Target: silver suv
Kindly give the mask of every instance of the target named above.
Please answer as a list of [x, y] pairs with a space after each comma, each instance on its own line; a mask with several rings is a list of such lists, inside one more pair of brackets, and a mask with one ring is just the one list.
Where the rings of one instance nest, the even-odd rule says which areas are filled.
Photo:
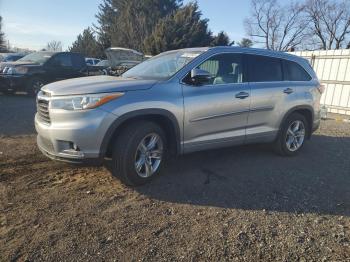
[[157, 176], [167, 156], [209, 149], [252, 143], [272, 143], [279, 154], [289, 156], [294, 155], [303, 147], [304, 143], [320, 125], [320, 97], [323, 90], [312, 68], [305, 59], [285, 53], [257, 49], [230, 47], [216, 47], [214, 48], [194, 48], [166, 52], [152, 58], [132, 68], [120, 77], [104, 76], [87, 77], [62, 81], [46, 85], [37, 96], [37, 113], [35, 119], [35, 124], [38, 135], [37, 140], [40, 150], [50, 158], [75, 163], [102, 163], [105, 158], [112, 158], [112, 174], [118, 177], [125, 183], [131, 185], [140, 185]]

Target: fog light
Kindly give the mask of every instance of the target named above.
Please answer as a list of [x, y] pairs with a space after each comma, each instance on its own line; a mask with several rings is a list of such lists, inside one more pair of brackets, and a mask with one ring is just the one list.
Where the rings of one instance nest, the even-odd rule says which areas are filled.
[[73, 149], [77, 151], [80, 151], [79, 147], [74, 143], [73, 144]]
[[69, 144], [70, 148], [75, 150], [76, 151], [80, 151], [80, 149], [75, 143], [71, 142]]

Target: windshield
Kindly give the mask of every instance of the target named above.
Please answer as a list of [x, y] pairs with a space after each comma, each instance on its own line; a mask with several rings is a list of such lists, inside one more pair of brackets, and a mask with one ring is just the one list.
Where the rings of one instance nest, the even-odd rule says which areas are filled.
[[23, 57], [24, 56], [15, 55], [11, 55], [7, 57], [2, 61], [6, 62], [10, 62], [15, 61]]
[[191, 51], [182, 50], [178, 51], [174, 51], [161, 54], [143, 62], [137, 65], [126, 72], [121, 76], [125, 78], [148, 79], [164, 80], [168, 79], [175, 74], [182, 68], [196, 57], [205, 51]]
[[26, 62], [31, 62], [39, 64], [42, 64], [46, 62], [53, 54], [54, 53], [44, 52], [34, 52], [36, 53], [32, 53], [28, 55], [27, 55], [17, 61]]

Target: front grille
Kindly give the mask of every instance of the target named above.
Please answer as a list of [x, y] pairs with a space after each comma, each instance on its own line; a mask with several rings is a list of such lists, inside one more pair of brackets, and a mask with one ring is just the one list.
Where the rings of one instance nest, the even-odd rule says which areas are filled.
[[38, 97], [37, 102], [37, 112], [39, 117], [44, 123], [49, 124], [51, 123], [49, 112], [49, 101]]

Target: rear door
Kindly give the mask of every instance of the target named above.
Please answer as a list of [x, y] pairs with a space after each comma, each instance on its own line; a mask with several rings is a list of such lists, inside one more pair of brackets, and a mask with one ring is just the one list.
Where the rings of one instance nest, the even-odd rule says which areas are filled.
[[48, 74], [49, 74], [50, 81], [57, 81], [72, 78], [78, 77], [82, 76], [80, 69], [74, 66], [72, 57], [74, 56], [70, 53], [59, 53], [51, 58], [47, 65]]
[[256, 140], [259, 142], [273, 140], [279, 128], [278, 119], [287, 106], [288, 95], [292, 93], [288, 93], [289, 84], [283, 81], [283, 77], [282, 60], [278, 58], [268, 56], [247, 54], [248, 66], [249, 83], [251, 90], [251, 101], [250, 112], [248, 118], [248, 123], [246, 132], [247, 136], [247, 142], [253, 142]]
[[185, 113], [184, 128], [184, 149], [187, 152], [210, 148], [226, 146], [243, 143], [245, 138], [245, 130], [249, 111], [250, 99], [250, 90], [249, 85], [245, 83], [244, 68], [244, 62], [241, 54], [229, 53], [225, 53], [212, 56], [196, 67], [210, 72], [212, 76], [212, 80], [206, 84], [199, 86], [188, 84], [183, 84], [184, 106]]

